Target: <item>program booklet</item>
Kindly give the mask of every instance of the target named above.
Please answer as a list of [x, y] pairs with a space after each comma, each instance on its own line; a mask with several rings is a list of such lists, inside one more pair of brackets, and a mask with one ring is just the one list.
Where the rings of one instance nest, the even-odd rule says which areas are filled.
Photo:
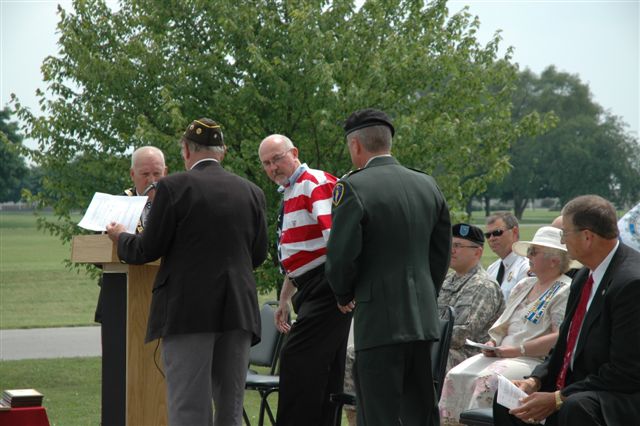
[[481, 349], [491, 351], [495, 351], [496, 347], [480, 343], [475, 342], [468, 339], [465, 340], [465, 345], [478, 348]]

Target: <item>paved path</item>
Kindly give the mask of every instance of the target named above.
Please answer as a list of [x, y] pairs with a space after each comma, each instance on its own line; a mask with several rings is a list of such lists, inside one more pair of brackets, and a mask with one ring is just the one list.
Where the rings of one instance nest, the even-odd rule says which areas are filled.
[[90, 327], [75, 327], [5, 330], [0, 330], [0, 361], [9, 360], [46, 358], [77, 357], [88, 357], [101, 356], [100, 329], [99, 325]]

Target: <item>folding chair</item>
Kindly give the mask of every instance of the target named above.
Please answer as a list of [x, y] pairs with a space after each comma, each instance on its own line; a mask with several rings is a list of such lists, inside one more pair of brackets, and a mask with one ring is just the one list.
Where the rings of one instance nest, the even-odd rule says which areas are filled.
[[461, 413], [460, 418], [460, 423], [464, 425], [473, 426], [492, 426], [494, 425], [492, 408], [476, 408], [467, 410]]
[[[263, 305], [260, 312], [262, 325], [261, 340], [259, 344], [252, 347], [250, 353], [249, 361], [251, 366], [256, 366], [269, 367], [269, 374], [259, 374], [255, 371], [250, 369], [247, 372], [247, 376], [245, 389], [258, 391], [261, 399], [259, 411], [259, 416], [258, 425], [263, 426], [264, 422], [264, 414], [266, 413], [272, 425], [275, 425], [275, 417], [268, 403], [268, 396], [279, 389], [279, 378], [276, 374], [279, 358], [280, 349], [283, 343], [284, 337], [277, 329], [274, 322], [274, 314], [278, 304], [277, 302], [268, 302]], [[246, 426], [252, 426], [246, 412], [243, 407], [243, 416]]]
[[[439, 340], [433, 343], [431, 350], [431, 357], [434, 386], [436, 393], [436, 399], [440, 398], [446, 372], [447, 359], [450, 346], [454, 323], [455, 318], [453, 309], [449, 306], [439, 306], [440, 326], [440, 336]], [[335, 403], [334, 420], [334, 426], [340, 426], [342, 418], [342, 409], [344, 405], [356, 405], [356, 399], [355, 395], [347, 393], [330, 394], [330, 400]]]

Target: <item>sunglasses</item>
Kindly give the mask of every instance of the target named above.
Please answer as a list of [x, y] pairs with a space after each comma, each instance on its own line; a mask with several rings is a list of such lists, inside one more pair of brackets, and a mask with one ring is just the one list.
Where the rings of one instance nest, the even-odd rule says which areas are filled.
[[495, 237], [499, 237], [507, 230], [500, 229], [496, 229], [496, 230], [489, 232], [485, 232], [484, 235], [487, 239], [491, 237], [491, 236]]

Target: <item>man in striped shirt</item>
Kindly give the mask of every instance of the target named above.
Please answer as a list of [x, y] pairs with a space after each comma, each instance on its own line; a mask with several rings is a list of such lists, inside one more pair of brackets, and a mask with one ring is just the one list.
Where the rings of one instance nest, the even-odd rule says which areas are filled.
[[[279, 185], [278, 191], [283, 193], [283, 201], [278, 221], [278, 253], [280, 264], [285, 276], [275, 317], [276, 325], [281, 332], [289, 334], [281, 353], [280, 376], [280, 389], [277, 416], [277, 425], [330, 425], [332, 418], [332, 407], [329, 400], [329, 394], [342, 391], [346, 347], [351, 317], [342, 315], [337, 307], [335, 298], [325, 277], [326, 246], [331, 228], [332, 193], [337, 178], [323, 171], [312, 169], [299, 161], [297, 149], [288, 137], [280, 135], [270, 135], [262, 141], [259, 148], [259, 156], [263, 167], [270, 179]], [[290, 326], [288, 322], [290, 302], [297, 314], [297, 320]]]

